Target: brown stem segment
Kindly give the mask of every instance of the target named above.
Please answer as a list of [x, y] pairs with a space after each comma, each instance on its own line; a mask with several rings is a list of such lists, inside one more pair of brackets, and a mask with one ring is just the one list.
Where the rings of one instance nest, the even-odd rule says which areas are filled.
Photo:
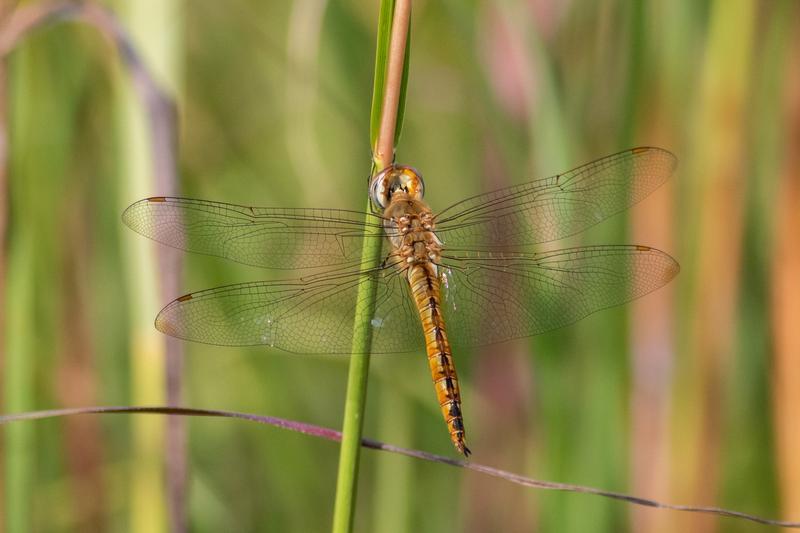
[[395, 6], [387, 67], [387, 74], [379, 132], [374, 151], [374, 162], [379, 171], [393, 163], [394, 157], [394, 141], [398, 109], [402, 88], [402, 80], [410, 15], [411, 11], [411, 0], [397, 0]]

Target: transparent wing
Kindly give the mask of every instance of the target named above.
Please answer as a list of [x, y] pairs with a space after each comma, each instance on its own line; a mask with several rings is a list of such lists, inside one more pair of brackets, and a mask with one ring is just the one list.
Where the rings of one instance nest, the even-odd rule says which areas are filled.
[[473, 197], [453, 205], [437, 215], [437, 234], [447, 247], [466, 249], [480, 247], [501, 248], [546, 242], [576, 234], [640, 201], [667, 180], [676, 167], [677, 161], [674, 155], [664, 149], [645, 147], [628, 150], [600, 159], [559, 175]]
[[[537, 334], [573, 323], [596, 311], [630, 301], [661, 287], [677, 274], [679, 266], [670, 256], [657, 250], [641, 246], [594, 246], [534, 254], [508, 254], [481, 252], [465, 255], [444, 257], [440, 272], [443, 311], [452, 344], [457, 347], [479, 346]], [[423, 351], [424, 345], [419, 319], [404, 276], [392, 267], [381, 269], [343, 274], [326, 274], [303, 280], [238, 284], [194, 293], [177, 299], [163, 309], [156, 320], [156, 327], [162, 332], [180, 338], [204, 343], [231, 346], [265, 345], [296, 353], [339, 354], [350, 353], [354, 321], [366, 318], [356, 314], [360, 284], [367, 279], [375, 280], [376, 308], [367, 318], [373, 333], [372, 353]]]
[[265, 345], [296, 353], [317, 354], [352, 354], [351, 344], [354, 321], [365, 317], [356, 315], [360, 284], [367, 279], [374, 280], [377, 292], [375, 310], [368, 318], [373, 336], [372, 353], [415, 351], [424, 347], [419, 318], [409, 294], [405, 278], [391, 266], [383, 269], [336, 275], [322, 275], [305, 280], [248, 283], [226, 286], [194, 293], [181, 297], [167, 305], [156, 318], [156, 327], [164, 333], [183, 339], [210, 344], [232, 346]]
[[479, 346], [538, 334], [571, 324], [597, 311], [636, 299], [664, 285], [677, 275], [680, 266], [674, 259], [659, 250], [642, 246], [591, 246], [534, 254], [513, 254], [481, 252], [465, 255], [442, 257], [447, 266], [440, 269], [443, 311], [452, 344], [456, 346]]
[[261, 208], [192, 199], [168, 197], [155, 197], [139, 201], [129, 206], [123, 214], [123, 221], [133, 230], [158, 242], [187, 251], [227, 258], [244, 264], [277, 269], [291, 269], [341, 265], [360, 262], [362, 245], [365, 238], [383, 238], [382, 218], [376, 215], [344, 210], [322, 209]]

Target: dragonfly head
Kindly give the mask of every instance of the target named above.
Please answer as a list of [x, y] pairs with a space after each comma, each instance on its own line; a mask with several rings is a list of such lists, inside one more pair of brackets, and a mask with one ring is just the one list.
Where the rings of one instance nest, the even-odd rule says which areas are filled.
[[370, 186], [370, 195], [373, 202], [384, 210], [389, 204], [394, 194], [399, 193], [403, 193], [413, 200], [422, 200], [424, 193], [424, 183], [421, 175], [413, 167], [392, 165], [388, 167], [373, 177]]

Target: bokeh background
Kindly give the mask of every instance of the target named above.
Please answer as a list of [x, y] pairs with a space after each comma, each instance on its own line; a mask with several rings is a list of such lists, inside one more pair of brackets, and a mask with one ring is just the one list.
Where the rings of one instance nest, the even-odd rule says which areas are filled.
[[[643, 2], [617, 0], [419, 1], [414, 3], [409, 90], [398, 160], [422, 169], [434, 210], [481, 191], [552, 174], [635, 145], [657, 145], [673, 151], [681, 162], [673, 181], [627, 213], [602, 224], [568, 243], [638, 243], [663, 249], [681, 261], [682, 273], [669, 286], [630, 305], [598, 313], [567, 329], [458, 356], [473, 460], [538, 478], [596, 486], [679, 503], [716, 505], [788, 519], [800, 520], [800, 239], [800, 4], [794, 0], [695, 0]], [[1, 410], [5, 413], [66, 406], [164, 404], [164, 340], [151, 326], [157, 310], [175, 295], [159, 290], [157, 248], [120, 224], [120, 212], [137, 198], [165, 193], [153, 179], [144, 115], [113, 45], [84, 23], [50, 25], [30, 35], [7, 57], [0, 78], [7, 164], [0, 184]], [[179, 111], [180, 190], [187, 196], [254, 205], [362, 208], [370, 160], [368, 128], [378, 3], [359, 0], [228, 1], [121, 0], [110, 3], [162, 85], [176, 98]], [[18, 423], [0, 429], [3, 471], [0, 522], [8, 533], [35, 531], [168, 531], [166, 431], [164, 418], [111, 415]], [[771, 530], [740, 521], [634, 507], [585, 495], [538, 492], [448, 467], [366, 450], [361, 470], [356, 531], [429, 531], [694, 532]], [[337, 444], [262, 426], [224, 419], [187, 420], [188, 522], [192, 531], [325, 531], [331, 523], [338, 453]], [[266, 414], [340, 428], [348, 358], [298, 356], [267, 350], [186, 345], [183, 404]], [[422, 355], [373, 357], [365, 436], [452, 456]], [[186, 257], [182, 287], [187, 291], [275, 275], [208, 257]], [[6, 15], [18, 5], [6, 0], [0, 6]]]

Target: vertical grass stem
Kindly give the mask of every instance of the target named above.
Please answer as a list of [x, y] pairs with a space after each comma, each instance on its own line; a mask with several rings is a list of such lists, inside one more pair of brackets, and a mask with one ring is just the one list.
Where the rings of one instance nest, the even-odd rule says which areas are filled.
[[[346, 533], [352, 530], [354, 519], [358, 471], [369, 365], [369, 353], [372, 337], [371, 320], [375, 304], [376, 286], [372, 277], [365, 275], [360, 285], [355, 316], [355, 324], [346, 398], [336, 495], [332, 530], [336, 533]], [[392, 163], [396, 136], [401, 123], [401, 106], [407, 78], [405, 63], [408, 46], [408, 28], [411, 6], [410, 0], [382, 0], [379, 18], [379, 26], [391, 20], [391, 31], [385, 31], [385, 25], [379, 28], [376, 61], [374, 97], [381, 96], [382, 100], [380, 107], [373, 102], [372, 124], [378, 124], [376, 140], [371, 138], [374, 147], [373, 171], [379, 171]], [[376, 267], [381, 259], [381, 238], [365, 238], [362, 256], [362, 267], [368, 269]], [[375, 113], [380, 110], [380, 118], [376, 120]]]

